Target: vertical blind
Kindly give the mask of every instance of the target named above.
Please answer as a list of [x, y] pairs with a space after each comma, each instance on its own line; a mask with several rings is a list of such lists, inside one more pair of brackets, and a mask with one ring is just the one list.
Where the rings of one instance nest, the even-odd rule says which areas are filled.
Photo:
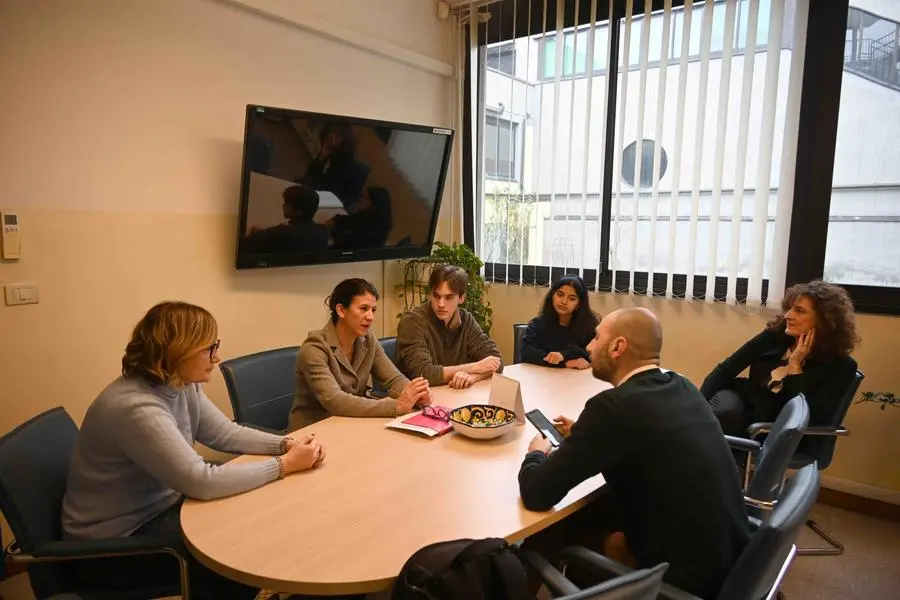
[[[623, 17], [615, 17], [611, 0], [591, 0], [588, 15], [579, 14], [587, 3], [570, 0], [505, 0], [491, 8], [495, 15], [511, 10], [513, 27], [527, 23], [508, 40], [490, 39], [487, 26], [469, 41], [478, 52], [477, 81], [472, 97], [475, 134], [477, 250], [492, 270], [494, 281], [536, 283], [539, 270], [575, 272], [588, 276], [597, 290], [719, 299], [759, 304], [766, 288], [769, 303], [782, 298], [791, 209], [808, 0], [706, 0], [673, 8], [671, 0], [654, 13], [651, 0], [627, 0]], [[576, 26], [565, 26], [564, 15], [574, 12]], [[702, 295], [695, 288], [695, 279], [706, 282]], [[641, 276], [649, 284], [635, 288]]]

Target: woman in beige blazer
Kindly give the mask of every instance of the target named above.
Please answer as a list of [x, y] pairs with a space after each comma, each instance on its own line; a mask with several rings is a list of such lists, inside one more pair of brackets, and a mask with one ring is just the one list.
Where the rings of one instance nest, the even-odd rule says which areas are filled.
[[[323, 419], [331, 415], [361, 417], [391, 417], [409, 412], [417, 405], [422, 406], [432, 403], [428, 381], [420, 377], [409, 381], [387, 356], [371, 329], [377, 308], [378, 292], [374, 285], [364, 279], [352, 278], [340, 282], [326, 301], [332, 316], [321, 330], [311, 331], [299, 350], [296, 369], [296, 393], [290, 416], [289, 429], [295, 430]], [[389, 396], [382, 399], [366, 395], [370, 374], [388, 390]]]

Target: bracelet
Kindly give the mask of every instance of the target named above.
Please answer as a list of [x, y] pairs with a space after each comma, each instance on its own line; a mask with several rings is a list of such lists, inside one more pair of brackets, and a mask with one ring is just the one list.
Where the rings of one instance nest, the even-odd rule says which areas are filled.
[[289, 439], [291, 439], [287, 436], [283, 438], [282, 439], [279, 446], [279, 454], [285, 454], [287, 451], [287, 445]]
[[285, 476], [285, 471], [282, 458], [279, 456], [280, 457], [275, 457], [276, 463], [277, 461], [278, 471], [278, 479], [283, 479]]

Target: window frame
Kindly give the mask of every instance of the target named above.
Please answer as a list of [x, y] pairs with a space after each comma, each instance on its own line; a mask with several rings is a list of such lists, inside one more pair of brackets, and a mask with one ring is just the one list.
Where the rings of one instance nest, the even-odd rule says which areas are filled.
[[[834, 167], [846, 35], [850, 7], [849, 0], [834, 0], [829, 2], [811, 2], [804, 69], [801, 105], [794, 199], [787, 260], [786, 285], [822, 278], [824, 274], [828, 230], [829, 226]], [[900, 314], [900, 288], [838, 283], [851, 295], [857, 312], [896, 315]]]
[[[794, 186], [794, 198], [786, 270], [786, 286], [823, 277], [829, 219], [839, 106], [849, 0], [818, 2], [812, 0], [809, 9]], [[581, 273], [589, 287], [606, 292], [628, 292], [633, 285], [634, 293], [645, 295], [666, 296], [668, 273], [654, 273], [652, 283], [647, 272], [635, 272], [632, 283], [629, 272], [616, 271], [615, 277], [604, 260], [596, 268], [571, 268], [493, 263], [485, 264], [485, 277], [488, 282], [546, 285], [563, 274]], [[493, 16], [486, 26], [478, 31], [479, 46], [513, 39], [516, 33], [541, 30], [543, 18], [548, 23], [556, 23], [556, 3], [546, 3], [548, 14], [542, 15], [542, 0], [520, 0], [515, 23], [513, 10], [502, 10], [506, 0], [487, 6]], [[605, 259], [609, 254], [614, 148], [617, 90], [620, 27], [608, 27], [609, 35], [613, 37], [608, 59], [610, 80], [606, 129], [606, 155], [603, 159], [604, 177], [602, 194], [600, 256]], [[837, 283], [848, 291], [859, 313], [900, 314], [900, 289]], [[463, 171], [464, 216], [464, 244], [476, 248], [475, 209], [479, 191], [474, 171], [468, 167]], [[473, 166], [471, 121], [473, 96], [470, 78], [466, 78], [463, 117], [464, 164]], [[590, 23], [590, 0], [577, 0], [579, 23], [575, 22], [575, 8], [567, 2], [562, 20], [564, 29]], [[694, 275], [693, 299], [704, 300], [708, 283], [706, 275]], [[714, 300], [726, 301], [727, 277], [716, 277], [712, 283]], [[687, 275], [675, 273], [673, 277], [673, 296], [685, 298]], [[737, 278], [737, 301], [746, 303], [748, 278]], [[618, 24], [624, 18], [625, 1], [615, 0], [613, 17]], [[762, 301], [766, 304], [769, 280], [762, 281]], [[653, 11], [663, 9], [663, 0], [653, 0]], [[466, 52], [466, 70], [471, 67], [472, 53]], [[673, 8], [683, 7], [683, 1], [674, 0]]]
[[[523, 121], [508, 118], [505, 114], [492, 107], [485, 107], [486, 114], [497, 122], [496, 126], [498, 138], [502, 135], [511, 140], [510, 149], [512, 153], [512, 161], [513, 167], [512, 174], [508, 176], [499, 172], [492, 174], [485, 172], [485, 178], [493, 181], [518, 183], [522, 181], [523, 170], [524, 132]], [[501, 134], [500, 124], [508, 124], [512, 132], [507, 131], [505, 134]], [[486, 143], [484, 151], [487, 155], [489, 151]]]
[[516, 77], [517, 57], [515, 42], [516, 41], [512, 40], [497, 46], [498, 52], [498, 57], [511, 49], [512, 59], [512, 72], [506, 71], [500, 68], [487, 65], [487, 55], [485, 58], [486, 64], [486, 68], [491, 69], [499, 73], [503, 73], [512, 77]]

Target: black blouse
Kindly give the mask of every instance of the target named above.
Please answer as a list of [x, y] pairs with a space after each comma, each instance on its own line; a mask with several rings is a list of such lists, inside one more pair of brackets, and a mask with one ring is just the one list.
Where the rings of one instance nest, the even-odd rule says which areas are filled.
[[[773, 370], [788, 363], [785, 356], [794, 339], [782, 332], [766, 329], [746, 343], [737, 351], [715, 367], [702, 384], [701, 391], [708, 401], [720, 389], [733, 388], [754, 408], [754, 417], [764, 421], [774, 421], [784, 404], [799, 393], [804, 393], [810, 409], [810, 426], [831, 425], [841, 398], [852, 383], [857, 367], [856, 361], [850, 356], [839, 356], [827, 361], [810, 356], [803, 362], [803, 373], [785, 376], [780, 387], [770, 385]], [[749, 378], [737, 381], [738, 375], [749, 367]]]
[[[547, 322], [539, 315], [531, 320], [523, 337], [521, 351], [522, 360], [529, 363], [546, 366], [565, 367], [565, 362], [573, 359], [582, 358], [590, 362], [590, 355], [585, 348], [594, 335], [592, 331], [581, 337], [577, 336], [571, 327], [559, 325], [558, 321], [551, 323]], [[560, 352], [565, 360], [555, 366], [545, 362], [543, 358], [550, 352]]]

